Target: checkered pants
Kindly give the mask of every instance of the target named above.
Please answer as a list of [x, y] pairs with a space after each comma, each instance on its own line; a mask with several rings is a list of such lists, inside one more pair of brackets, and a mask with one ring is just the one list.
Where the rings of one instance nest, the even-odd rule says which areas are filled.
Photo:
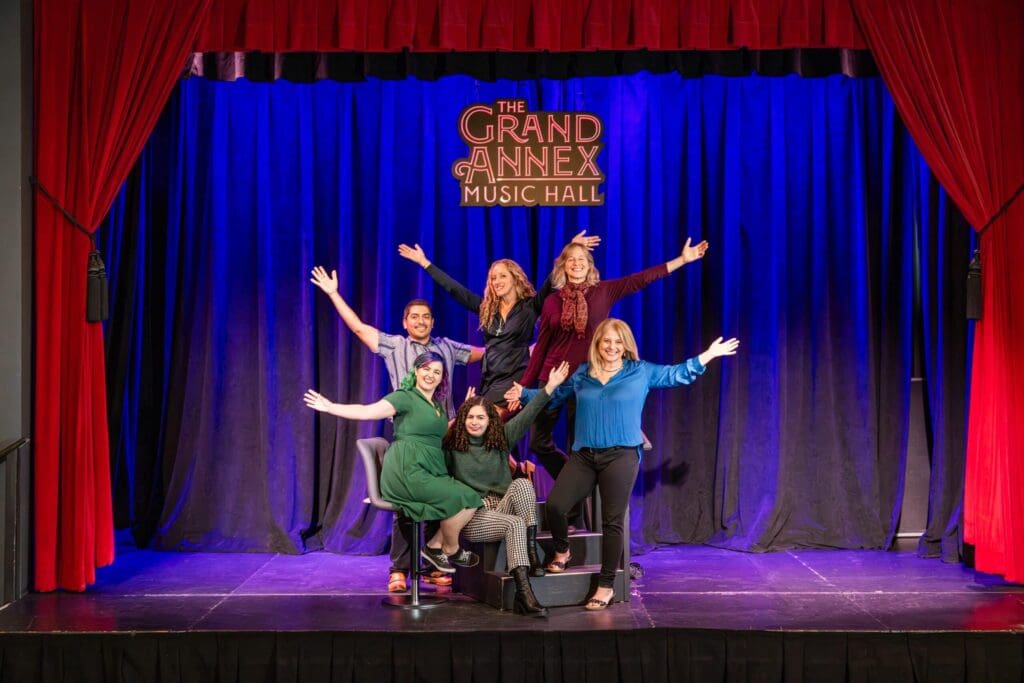
[[503, 498], [492, 494], [483, 498], [484, 507], [479, 508], [462, 531], [467, 540], [474, 542], [490, 542], [505, 539], [508, 569], [529, 565], [526, 541], [526, 527], [537, 525], [536, 510], [536, 496], [532, 483], [527, 479], [514, 479]]

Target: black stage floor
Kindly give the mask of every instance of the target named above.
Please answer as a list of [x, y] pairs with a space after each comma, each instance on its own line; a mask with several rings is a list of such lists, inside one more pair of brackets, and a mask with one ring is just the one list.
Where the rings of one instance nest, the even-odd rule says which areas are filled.
[[913, 552], [805, 550], [752, 555], [704, 546], [673, 546], [635, 557], [646, 573], [632, 584], [631, 600], [594, 614], [573, 606], [553, 609], [548, 619], [531, 619], [496, 610], [449, 591], [450, 603], [415, 614], [380, 606], [387, 577], [387, 557], [340, 556], [324, 552], [303, 555], [122, 552], [114, 566], [100, 570], [97, 585], [83, 594], [32, 594], [0, 610], [0, 672], [4, 680], [563, 680], [1021, 680], [1024, 665], [1024, 588], [963, 567], [917, 557]]

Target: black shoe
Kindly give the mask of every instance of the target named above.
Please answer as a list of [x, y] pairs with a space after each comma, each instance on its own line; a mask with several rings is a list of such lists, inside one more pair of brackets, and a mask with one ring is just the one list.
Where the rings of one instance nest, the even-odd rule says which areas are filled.
[[526, 532], [527, 544], [526, 548], [530, 566], [529, 571], [530, 575], [536, 577], [541, 577], [545, 575], [545, 571], [538, 558], [536, 541], [537, 529], [536, 525], [527, 526]]
[[431, 548], [427, 546], [423, 546], [420, 552], [420, 556], [439, 571], [448, 574], [454, 573], [455, 569], [450, 563], [446, 554], [439, 548]]
[[476, 566], [479, 562], [479, 556], [473, 552], [460, 548], [456, 553], [447, 556], [447, 559], [450, 564], [466, 568]]
[[532, 590], [527, 574], [528, 566], [519, 566], [510, 571], [516, 585], [516, 589], [513, 607], [513, 611], [517, 614], [541, 618], [549, 616], [547, 608], [540, 604]]

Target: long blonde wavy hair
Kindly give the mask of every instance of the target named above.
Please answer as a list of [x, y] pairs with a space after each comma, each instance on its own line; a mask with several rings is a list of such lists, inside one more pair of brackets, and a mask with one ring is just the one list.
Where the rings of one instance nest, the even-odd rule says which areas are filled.
[[483, 299], [479, 309], [480, 329], [485, 330], [499, 313], [500, 305], [500, 298], [493, 293], [490, 280], [493, 272], [497, 266], [502, 265], [508, 270], [512, 278], [517, 301], [533, 297], [536, 292], [532, 284], [518, 263], [510, 259], [498, 259], [492, 263], [488, 271], [487, 280], [485, 284]]
[[570, 243], [564, 247], [562, 251], [554, 262], [551, 277], [552, 285], [554, 289], [562, 289], [566, 285], [567, 277], [565, 270], [565, 265], [572, 249], [580, 249], [588, 260], [590, 267], [585, 282], [587, 286], [597, 284], [600, 280], [600, 273], [596, 267], [592, 254], [584, 247], [578, 244]]

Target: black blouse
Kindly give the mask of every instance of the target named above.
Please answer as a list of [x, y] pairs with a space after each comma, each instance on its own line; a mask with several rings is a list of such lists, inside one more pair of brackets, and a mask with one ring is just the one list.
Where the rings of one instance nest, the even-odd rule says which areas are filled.
[[[483, 360], [481, 386], [477, 394], [485, 396], [497, 404], [504, 405], [504, 394], [514, 381], [521, 377], [529, 361], [529, 346], [533, 339], [535, 327], [545, 298], [553, 291], [549, 277], [533, 297], [518, 301], [504, 320], [498, 315], [482, 330], [485, 341], [485, 355]], [[426, 270], [433, 280], [447, 291], [461, 304], [478, 315], [483, 298], [469, 290], [431, 262]]]

